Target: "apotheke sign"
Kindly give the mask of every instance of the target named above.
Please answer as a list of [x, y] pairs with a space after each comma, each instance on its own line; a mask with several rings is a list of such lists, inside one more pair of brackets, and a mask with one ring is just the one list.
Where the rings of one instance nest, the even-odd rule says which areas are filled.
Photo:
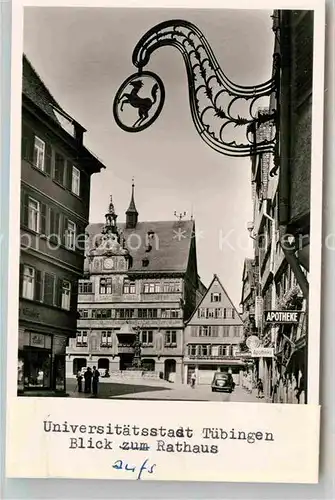
[[301, 311], [292, 311], [286, 310], [288, 311], [268, 311], [264, 312], [264, 319], [266, 323], [289, 324], [295, 324], [299, 323], [300, 315], [301, 315]]

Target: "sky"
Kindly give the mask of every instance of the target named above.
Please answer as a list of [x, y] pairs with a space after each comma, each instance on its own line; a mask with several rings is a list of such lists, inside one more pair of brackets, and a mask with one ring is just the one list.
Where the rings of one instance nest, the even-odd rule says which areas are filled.
[[192, 120], [189, 107], [186, 71], [181, 54], [172, 47], [161, 48], [153, 54], [147, 69], [157, 74], [164, 82], [166, 97], [162, 112], [153, 125], [139, 133], [127, 133], [118, 127], [113, 117], [113, 102], [115, 94], [124, 80], [137, 70], [132, 65], [132, 52], [137, 42], [146, 31], [159, 22], [170, 19], [185, 19], [198, 26], [208, 40], [221, 67], [230, 80], [241, 85], [252, 85], [261, 83], [271, 78], [273, 43], [271, 12], [262, 10], [145, 9], [25, 7], [24, 26], [24, 51], [37, 72], [63, 109], [86, 128], [85, 144], [106, 166], [106, 170], [92, 176], [90, 208], [90, 222], [103, 222], [111, 194], [119, 220], [123, 223], [130, 200], [132, 178], [135, 178], [135, 199], [140, 221], [175, 220], [174, 212], [180, 213], [187, 212], [187, 219], [193, 214], [197, 235], [198, 272], [204, 284], [209, 286], [214, 273], [218, 275], [234, 304], [238, 307], [241, 296], [241, 283], [244, 258], [252, 256], [252, 243], [247, 230], [247, 223], [252, 220], [251, 175], [251, 164], [249, 159], [230, 158], [214, 151], [199, 137]]

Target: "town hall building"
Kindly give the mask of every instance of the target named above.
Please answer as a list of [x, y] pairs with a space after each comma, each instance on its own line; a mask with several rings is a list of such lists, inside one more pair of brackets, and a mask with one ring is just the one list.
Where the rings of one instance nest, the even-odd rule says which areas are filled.
[[130, 376], [139, 370], [149, 376], [166, 379], [172, 382], [181, 382], [183, 375], [182, 363], [184, 342], [183, 337], [184, 325], [201, 299], [205, 289], [197, 273], [197, 259], [194, 221], [179, 219], [168, 221], [139, 221], [135, 203], [133, 185], [130, 205], [126, 213], [126, 223], [118, 223], [112, 199], [104, 223], [91, 224], [87, 227], [86, 278], [79, 282], [77, 337], [71, 340], [67, 352], [67, 376], [72, 377], [87, 367], [97, 366], [100, 372], [112, 376]]

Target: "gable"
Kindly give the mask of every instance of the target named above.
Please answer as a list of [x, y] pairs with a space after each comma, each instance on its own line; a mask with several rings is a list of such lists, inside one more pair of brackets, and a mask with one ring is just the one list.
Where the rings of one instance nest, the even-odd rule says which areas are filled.
[[243, 326], [243, 323], [236, 308], [216, 275], [215, 274], [213, 280], [202, 300], [195, 310], [188, 324], [193, 325], [199, 325], [203, 324], [210, 325], [230, 325]]

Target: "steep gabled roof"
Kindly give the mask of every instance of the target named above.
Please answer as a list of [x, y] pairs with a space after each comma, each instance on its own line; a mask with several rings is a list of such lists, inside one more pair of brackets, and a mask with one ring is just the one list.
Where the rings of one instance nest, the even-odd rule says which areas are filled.
[[[136, 272], [140, 271], [144, 273], [157, 272], [178, 272], [185, 273], [187, 270], [191, 248], [192, 237], [194, 239], [194, 221], [190, 220], [185, 220], [179, 221], [154, 221], [138, 222], [135, 229], [130, 228], [126, 228], [125, 223], [118, 223], [117, 226], [126, 242], [126, 246], [129, 250], [132, 260], [132, 265], [129, 272]], [[88, 234], [88, 245], [89, 249], [93, 249], [98, 238], [104, 226], [104, 223], [92, 223], [87, 226], [86, 231]], [[151, 249], [148, 251], [147, 245], [149, 233], [151, 236]], [[148, 259], [148, 266], [143, 266], [143, 259]]]
[[242, 277], [242, 283], [241, 300], [240, 305], [243, 301], [244, 285], [246, 278], [249, 283], [251, 288], [255, 287], [256, 284], [255, 279], [255, 263], [254, 259], [249, 258], [245, 258], [244, 263]]
[[22, 89], [22, 93], [32, 101], [37, 106], [42, 110], [59, 125], [62, 126], [62, 125], [55, 112], [55, 108], [66, 115], [67, 114], [52, 95], [26, 56], [27, 55], [23, 55]]
[[[214, 274], [212, 281], [209, 286], [206, 293], [204, 295], [188, 321], [188, 324], [192, 322], [192, 320], [197, 314], [198, 309], [202, 307], [206, 304], [208, 299], [213, 291], [220, 289], [221, 293], [223, 294], [223, 298], [221, 302], [225, 304], [225, 305], [229, 304], [231, 308], [235, 311], [234, 317], [237, 322], [233, 321], [237, 325], [243, 325], [243, 322], [239, 313], [237, 309], [234, 305], [228, 294], [223, 286], [221, 282], [216, 274]], [[220, 307], [220, 303], [211, 302], [211, 307]]]

